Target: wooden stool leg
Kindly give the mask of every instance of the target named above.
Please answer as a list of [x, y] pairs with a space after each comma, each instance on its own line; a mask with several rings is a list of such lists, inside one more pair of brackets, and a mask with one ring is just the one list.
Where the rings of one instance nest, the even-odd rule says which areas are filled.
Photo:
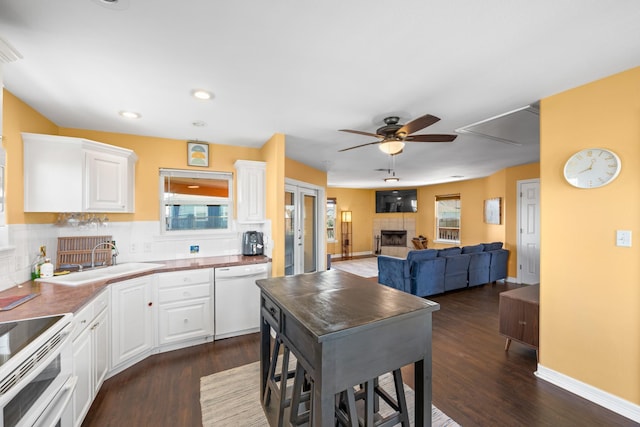
[[374, 408], [375, 404], [374, 397], [374, 385], [373, 380], [370, 380], [365, 383], [365, 403], [364, 426], [367, 427], [373, 427], [375, 422], [374, 413]]
[[[291, 399], [290, 424], [294, 426], [298, 426], [309, 422], [312, 408], [311, 399], [313, 392], [313, 385], [308, 383], [306, 379], [306, 373], [300, 362], [297, 362]], [[300, 414], [300, 404], [308, 401], [308, 407], [304, 413]]]
[[284, 418], [284, 411], [290, 402], [287, 401], [286, 394], [289, 375], [288, 367], [289, 363], [289, 357], [290, 353], [289, 349], [285, 345], [283, 353], [281, 370], [280, 377], [280, 397], [278, 413], [278, 427], [282, 427]]
[[268, 406], [270, 402], [271, 392], [271, 385], [275, 379], [275, 375], [277, 360], [279, 354], [280, 346], [280, 340], [276, 338], [274, 342], [273, 350], [269, 366], [267, 381], [267, 385], [264, 391], [263, 402], [265, 406]]
[[394, 383], [395, 383], [396, 396], [400, 414], [400, 418], [402, 427], [409, 427], [410, 425], [408, 414], [408, 411], [402, 378], [401, 369], [393, 370]]
[[511, 339], [509, 338], [506, 339], [505, 347], [505, 351], [508, 351], [511, 343]]

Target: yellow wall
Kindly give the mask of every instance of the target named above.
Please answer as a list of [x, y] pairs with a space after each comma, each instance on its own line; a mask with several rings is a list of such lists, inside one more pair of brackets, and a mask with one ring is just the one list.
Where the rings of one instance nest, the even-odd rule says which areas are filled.
[[159, 221], [159, 168], [170, 168], [203, 171], [235, 172], [234, 164], [236, 160], [263, 160], [259, 149], [218, 144], [209, 144], [209, 168], [187, 166], [187, 144], [186, 140], [180, 140], [124, 134], [67, 128], [60, 128], [59, 135], [80, 137], [133, 150], [137, 154], [136, 173], [135, 214], [109, 214], [116, 221]]
[[53, 123], [6, 90], [3, 90], [3, 115], [2, 144], [7, 153], [6, 180], [7, 224], [44, 223], [53, 223], [57, 217], [53, 214], [30, 214], [28, 219], [23, 211], [24, 206], [23, 167], [23, 149], [21, 132], [52, 134], [58, 134], [58, 127]]
[[293, 159], [285, 158], [285, 174], [286, 178], [293, 179], [321, 187], [326, 188], [327, 184], [327, 173], [323, 171], [316, 169], [294, 160]]
[[[640, 67], [541, 100], [541, 247], [540, 362], [543, 366], [640, 405], [640, 243], [637, 236], [640, 228]], [[607, 186], [595, 189], [576, 189], [563, 180], [563, 165], [574, 152], [590, 147], [603, 147], [613, 150], [621, 159], [622, 168], [619, 177]], [[631, 248], [615, 246], [615, 230], [631, 230], [636, 235]]]
[[263, 159], [267, 163], [266, 178], [266, 203], [267, 219], [271, 220], [272, 250], [272, 276], [276, 277], [284, 275], [284, 235], [285, 231], [284, 216], [285, 162], [285, 136], [282, 134], [274, 134], [271, 139], [263, 145], [261, 152]]
[[375, 194], [373, 190], [359, 189], [327, 188], [327, 197], [334, 197], [337, 199], [336, 212], [336, 238], [337, 242], [327, 244], [327, 254], [334, 254], [338, 255], [342, 254], [342, 249], [341, 244], [342, 240], [341, 235], [342, 226], [341, 219], [341, 211], [352, 211], [352, 233], [351, 240], [352, 244], [351, 249], [352, 254], [364, 252], [368, 253], [373, 251], [373, 213], [375, 210]]

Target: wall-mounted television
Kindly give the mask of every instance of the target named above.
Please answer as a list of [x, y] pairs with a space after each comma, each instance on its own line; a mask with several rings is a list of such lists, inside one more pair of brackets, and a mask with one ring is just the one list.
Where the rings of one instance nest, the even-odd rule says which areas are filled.
[[417, 212], [417, 189], [399, 189], [397, 190], [382, 190], [376, 191], [376, 213], [407, 212]]

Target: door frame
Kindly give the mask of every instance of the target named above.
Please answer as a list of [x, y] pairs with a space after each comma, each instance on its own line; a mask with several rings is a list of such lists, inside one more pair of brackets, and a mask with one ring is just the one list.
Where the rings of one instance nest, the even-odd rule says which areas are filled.
[[[521, 200], [522, 186], [525, 184], [531, 184], [538, 183], [538, 193], [540, 196], [540, 178], [533, 178], [535, 179], [518, 180], [517, 183], [517, 261], [517, 272], [516, 283], [522, 284], [522, 271], [520, 267], [522, 263], [521, 253], [522, 254], [521, 246], [522, 242], [521, 235], [522, 225], [521, 221], [522, 215], [522, 205]], [[538, 230], [538, 272], [540, 272], [540, 234], [540, 230]], [[538, 219], [540, 222], [540, 197], [538, 197]]]
[[316, 271], [322, 271], [326, 270], [326, 191], [324, 187], [319, 186], [306, 182], [288, 178], [285, 178], [285, 192], [288, 186], [293, 186], [300, 189], [313, 191], [317, 193], [316, 214], [317, 221], [316, 222], [316, 264], [317, 268]]

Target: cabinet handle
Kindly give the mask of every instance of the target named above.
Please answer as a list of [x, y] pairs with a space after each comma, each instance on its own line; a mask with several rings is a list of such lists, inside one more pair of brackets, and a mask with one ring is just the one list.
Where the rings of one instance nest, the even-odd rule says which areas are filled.
[[274, 307], [270, 307], [269, 310], [271, 314], [275, 316], [276, 312], [276, 309]]
[[82, 324], [86, 324], [87, 322], [87, 320], [85, 319], [80, 322]]
[[519, 323], [519, 325], [526, 325], [526, 323], [528, 322], [521, 320], [517, 323]]
[[150, 307], [154, 304], [151, 302], [149, 302], [148, 305]]

